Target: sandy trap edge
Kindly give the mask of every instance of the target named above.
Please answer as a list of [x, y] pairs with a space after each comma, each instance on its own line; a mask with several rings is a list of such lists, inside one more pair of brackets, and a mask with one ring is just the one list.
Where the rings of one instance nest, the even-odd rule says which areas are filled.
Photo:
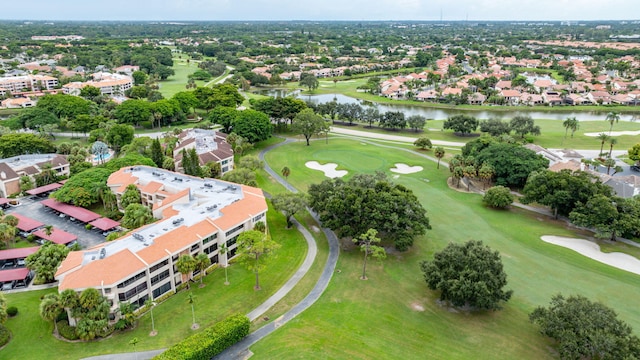
[[611, 253], [602, 253], [599, 245], [590, 241], [581, 239], [547, 235], [541, 237], [542, 241], [570, 249], [599, 262], [630, 272], [640, 275], [640, 260], [630, 255], [617, 252]]

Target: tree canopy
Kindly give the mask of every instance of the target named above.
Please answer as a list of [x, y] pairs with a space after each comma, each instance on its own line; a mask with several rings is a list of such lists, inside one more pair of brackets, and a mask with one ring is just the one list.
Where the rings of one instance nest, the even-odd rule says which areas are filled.
[[561, 295], [554, 295], [548, 307], [537, 307], [529, 316], [530, 321], [540, 326], [541, 333], [557, 341], [560, 357], [564, 359], [635, 359], [640, 358], [640, 339], [634, 335], [630, 326], [618, 318], [614, 310], [599, 302], [593, 302], [580, 295], [565, 297]]
[[67, 246], [46, 241], [36, 252], [28, 256], [25, 260], [26, 267], [36, 272], [36, 276], [33, 283], [40, 284], [53, 282], [55, 274], [60, 264], [67, 256], [70, 250]]
[[314, 113], [312, 109], [307, 108], [298, 113], [293, 120], [291, 130], [295, 133], [302, 134], [305, 138], [308, 147], [310, 144], [310, 138], [315, 135], [319, 135], [329, 131], [329, 124], [321, 116]]
[[381, 239], [393, 242], [398, 250], [405, 251], [414, 243], [414, 238], [424, 234], [426, 230], [431, 228], [425, 210], [411, 190], [401, 185], [393, 184], [383, 175], [358, 174], [346, 182], [339, 178], [324, 181], [319, 184], [314, 184], [309, 187], [310, 205], [314, 211], [318, 213], [323, 224], [337, 232], [340, 237], [355, 237], [367, 232], [368, 228], [378, 230]]
[[5, 158], [27, 154], [50, 153], [54, 153], [56, 149], [54, 144], [48, 140], [33, 134], [27, 133], [8, 133], [0, 136], [0, 157]]
[[249, 142], [254, 143], [270, 138], [272, 133], [273, 127], [269, 117], [265, 113], [254, 110], [248, 109], [239, 112], [233, 126], [233, 129], [236, 134], [249, 140]]
[[474, 117], [466, 115], [457, 115], [450, 117], [444, 122], [443, 127], [444, 130], [450, 129], [457, 133], [463, 134], [468, 134], [476, 130], [479, 124], [478, 120]]
[[480, 310], [496, 310], [501, 308], [501, 303], [509, 300], [512, 295], [512, 290], [502, 290], [507, 284], [507, 276], [503, 269], [502, 261], [499, 252], [493, 250], [479, 241], [472, 240], [462, 244], [451, 243], [441, 251], [434, 254], [434, 259], [430, 261], [422, 261], [420, 265], [429, 289], [440, 291], [440, 299], [449, 302], [458, 307], [466, 306]]
[[519, 145], [506, 143], [494, 143], [479, 152], [475, 158], [476, 163], [490, 165], [494, 170], [495, 183], [498, 185], [509, 186], [513, 186], [521, 188], [525, 185], [527, 179], [532, 172], [542, 170], [547, 168], [549, 163], [547, 159], [531, 150]]

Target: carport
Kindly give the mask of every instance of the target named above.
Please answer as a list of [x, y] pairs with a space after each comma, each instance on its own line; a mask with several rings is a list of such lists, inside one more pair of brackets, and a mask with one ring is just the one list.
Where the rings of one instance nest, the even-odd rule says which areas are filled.
[[46, 199], [41, 202], [41, 204], [54, 210], [64, 214], [72, 218], [74, 218], [83, 223], [88, 223], [101, 217], [102, 216], [89, 210], [79, 207], [60, 202], [53, 199]]
[[27, 194], [31, 195], [40, 196], [42, 195], [58, 189], [63, 185], [59, 183], [53, 183], [51, 184], [50, 184], [39, 187], [32, 189], [26, 191]]
[[103, 231], [107, 231], [115, 228], [119, 226], [120, 222], [107, 218], [100, 218], [89, 223], [90, 225]]
[[10, 290], [16, 287], [20, 287], [27, 286], [31, 280], [33, 275], [33, 272], [27, 268], [17, 268], [19, 269], [4, 270], [0, 271], [0, 283], [2, 283], [2, 290]]
[[24, 216], [17, 213], [11, 213], [8, 215], [11, 215], [17, 218], [19, 222], [18, 223], [16, 227], [20, 230], [22, 231], [29, 232], [40, 227], [44, 226], [44, 224], [38, 221]]
[[50, 241], [57, 244], [67, 245], [77, 240], [77, 236], [57, 228], [53, 228], [50, 235], [47, 235], [45, 231], [42, 229], [36, 231], [32, 234], [42, 239]]

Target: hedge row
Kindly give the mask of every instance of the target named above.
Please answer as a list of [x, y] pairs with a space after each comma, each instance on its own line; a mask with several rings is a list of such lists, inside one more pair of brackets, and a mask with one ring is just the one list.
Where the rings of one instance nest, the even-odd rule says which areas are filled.
[[245, 315], [233, 315], [199, 333], [193, 335], [176, 344], [163, 353], [156, 356], [152, 360], [208, 360], [242, 339], [249, 333], [250, 321]]
[[4, 326], [0, 324], [0, 347], [1, 347], [8, 343], [11, 337], [11, 334], [9, 330]]

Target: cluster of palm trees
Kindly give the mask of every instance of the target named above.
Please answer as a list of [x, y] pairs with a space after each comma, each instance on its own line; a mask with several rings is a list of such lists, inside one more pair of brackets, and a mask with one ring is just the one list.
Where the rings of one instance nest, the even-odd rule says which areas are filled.
[[[596, 169], [598, 165], [602, 164], [607, 167], [607, 175], [613, 167], [615, 173], [622, 171], [621, 167], [615, 165], [616, 163], [612, 156], [613, 147], [617, 144], [617, 139], [611, 135], [614, 124], [619, 122], [620, 118], [619, 114], [615, 112], [609, 112], [605, 120], [610, 123], [610, 127], [609, 134], [604, 133], [600, 133], [597, 138], [601, 141], [601, 145], [598, 158], [593, 160], [585, 159], [582, 161], [587, 167], [592, 166]], [[604, 151], [605, 142], [609, 142], [609, 149], [608, 153]]]
[[466, 178], [467, 180], [467, 190], [470, 191], [470, 183], [472, 179], [477, 178], [481, 180], [483, 184], [483, 189], [486, 188], [486, 184], [488, 184], [494, 176], [495, 172], [492, 166], [486, 163], [478, 164], [473, 156], [467, 156], [466, 158], [459, 154], [457, 154], [449, 161], [449, 168], [453, 178], [456, 180], [456, 185], [459, 189], [461, 179]]

